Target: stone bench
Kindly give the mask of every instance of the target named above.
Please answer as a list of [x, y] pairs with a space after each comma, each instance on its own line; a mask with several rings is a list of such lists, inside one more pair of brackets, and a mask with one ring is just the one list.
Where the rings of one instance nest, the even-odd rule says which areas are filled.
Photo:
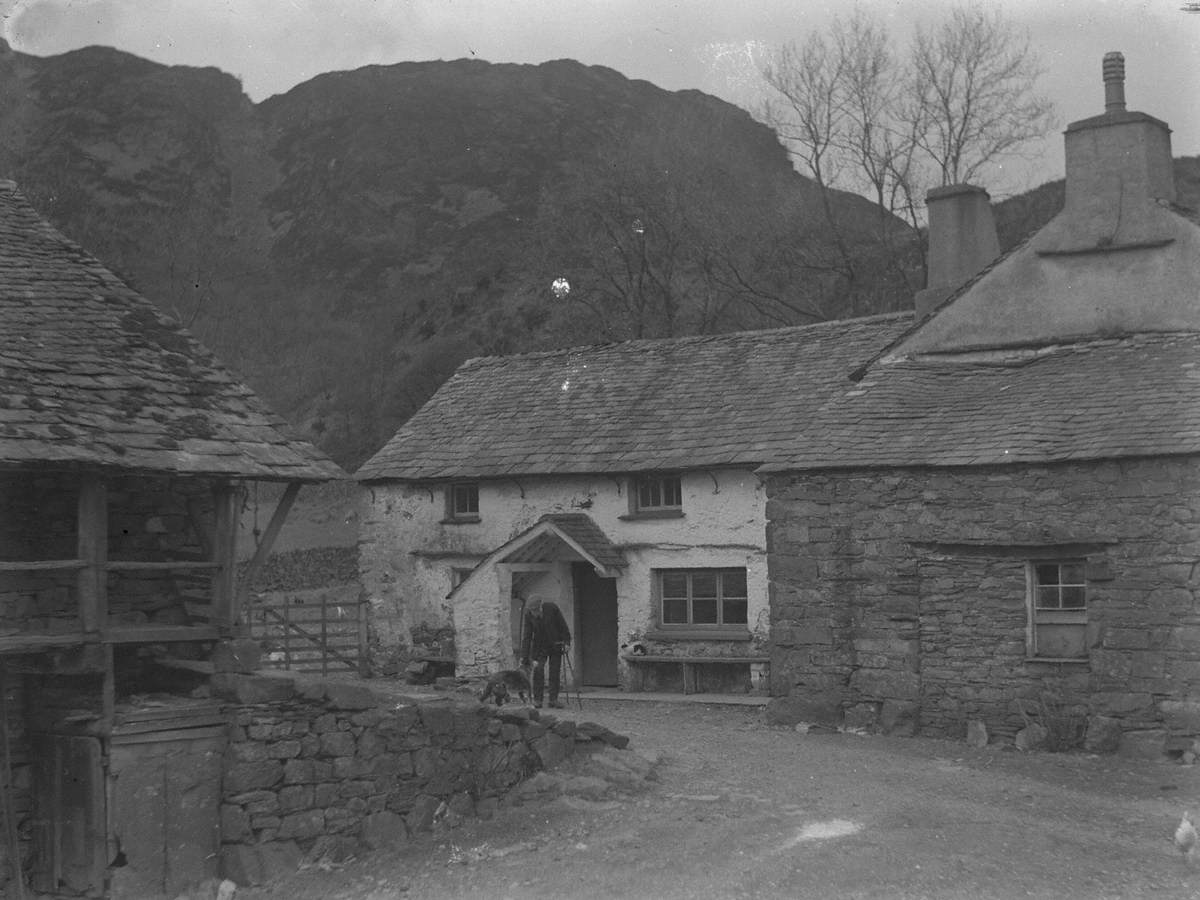
[[698, 667], [705, 665], [761, 664], [769, 662], [769, 657], [765, 655], [719, 656], [634, 654], [621, 654], [621, 658], [629, 665], [630, 678], [629, 691], [642, 691], [644, 682], [644, 665], [673, 664], [681, 667], [684, 694], [700, 693], [701, 689]]

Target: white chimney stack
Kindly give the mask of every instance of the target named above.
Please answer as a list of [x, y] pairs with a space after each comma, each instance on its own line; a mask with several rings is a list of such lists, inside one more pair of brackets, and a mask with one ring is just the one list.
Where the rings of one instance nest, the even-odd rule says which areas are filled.
[[915, 306], [918, 319], [925, 317], [962, 285], [994, 260], [1001, 253], [989, 196], [983, 188], [968, 184], [958, 184], [932, 189], [927, 193], [928, 233], [927, 287], [915, 295]]
[[[1125, 69], [1123, 54], [1111, 51], [1104, 56], [1105, 112], [1101, 115], [1071, 123], [1065, 133], [1066, 171], [1066, 194], [1065, 211], [1070, 215], [1096, 219], [1113, 226], [1123, 217], [1129, 225], [1134, 223], [1126, 214], [1134, 204], [1160, 200], [1174, 202], [1175, 196], [1169, 127], [1165, 123], [1145, 113], [1126, 111], [1124, 91]], [[1128, 240], [1136, 239], [1137, 234], [1127, 233], [1122, 236]]]

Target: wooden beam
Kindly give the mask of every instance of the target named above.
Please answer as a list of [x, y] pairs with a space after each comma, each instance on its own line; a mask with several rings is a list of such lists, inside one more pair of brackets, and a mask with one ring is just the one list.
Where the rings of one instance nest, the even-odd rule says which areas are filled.
[[213, 615], [212, 624], [226, 631], [232, 631], [239, 621], [240, 615], [235, 592], [236, 558], [236, 547], [239, 523], [239, 508], [240, 493], [236, 486], [227, 482], [216, 485], [213, 492], [215, 519], [212, 545], [213, 557], [212, 562], [219, 564], [212, 581]]
[[251, 586], [272, 550], [274, 544], [301, 487], [302, 482], [289, 482], [274, 511], [262, 536], [254, 555], [247, 566], [242, 580], [237, 589], [237, 602], [240, 610], [245, 608]]
[[29, 561], [20, 562], [8, 561], [0, 561], [0, 572], [47, 571], [81, 569], [88, 565], [82, 560], [75, 559], [71, 560]]
[[79, 613], [82, 630], [86, 633], [97, 633], [105, 627], [107, 620], [107, 575], [106, 571], [108, 534], [106, 485], [97, 475], [84, 474], [81, 484], [78, 505], [78, 558], [84, 563], [77, 578]]

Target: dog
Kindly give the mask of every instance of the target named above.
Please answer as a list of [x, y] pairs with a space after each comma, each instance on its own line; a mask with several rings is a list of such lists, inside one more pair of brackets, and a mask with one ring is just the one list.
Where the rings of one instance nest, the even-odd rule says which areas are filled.
[[489, 676], [480, 697], [481, 702], [486, 702], [490, 697], [497, 706], [501, 706], [515, 694], [522, 703], [528, 703], [528, 699], [532, 693], [530, 682], [525, 673], [517, 669], [501, 670]]

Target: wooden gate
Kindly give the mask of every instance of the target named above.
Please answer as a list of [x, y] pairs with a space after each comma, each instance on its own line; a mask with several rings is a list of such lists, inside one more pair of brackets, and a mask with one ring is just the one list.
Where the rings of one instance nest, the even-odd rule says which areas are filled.
[[263, 667], [325, 674], [350, 671], [364, 674], [367, 665], [366, 646], [366, 606], [361, 600], [331, 597], [329, 591], [302, 591], [256, 596], [247, 611], [251, 635], [264, 649]]

